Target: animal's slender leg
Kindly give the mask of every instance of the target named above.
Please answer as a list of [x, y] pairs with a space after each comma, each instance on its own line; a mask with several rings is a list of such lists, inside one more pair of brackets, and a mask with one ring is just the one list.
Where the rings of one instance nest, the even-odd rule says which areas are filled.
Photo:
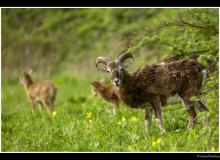
[[40, 101], [39, 103], [41, 107], [41, 110], [45, 110], [45, 108], [44, 104]]
[[165, 128], [164, 130], [162, 115], [161, 112], [161, 108], [160, 97], [159, 99], [158, 97], [154, 99], [152, 104], [154, 109], [156, 120], [160, 129], [162, 132], [166, 132]]
[[48, 113], [51, 114], [52, 114], [53, 110], [53, 103], [54, 102], [50, 101], [48, 103]]
[[113, 106], [113, 113], [115, 116], [118, 111], [119, 107], [119, 103], [117, 102], [115, 102]]
[[116, 115], [117, 111], [117, 108], [114, 104], [113, 106], [113, 115]]
[[52, 114], [52, 112], [53, 106], [49, 100], [45, 100], [47, 101], [43, 101], [44, 106], [45, 106], [49, 107], [47, 108], [48, 114]]
[[187, 131], [188, 130], [194, 127], [194, 126], [196, 122], [197, 117], [194, 105], [193, 106], [193, 102], [190, 101], [189, 98], [185, 97], [186, 98], [182, 98], [182, 101], [184, 105], [186, 108], [189, 118], [189, 122], [187, 127]]
[[113, 105], [113, 115], [116, 115], [116, 107], [117, 106]]
[[152, 108], [148, 108], [147, 106], [145, 116], [145, 121], [147, 129], [150, 130], [151, 123], [152, 117]]
[[33, 100], [32, 102], [32, 113], [34, 113], [36, 108], [36, 104]]

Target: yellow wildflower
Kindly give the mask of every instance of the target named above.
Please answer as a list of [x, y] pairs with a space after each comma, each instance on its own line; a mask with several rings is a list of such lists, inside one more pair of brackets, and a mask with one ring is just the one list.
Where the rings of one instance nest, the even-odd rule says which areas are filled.
[[155, 146], [161, 143], [161, 139], [160, 138], [158, 139], [157, 140], [152, 142], [152, 146]]
[[161, 139], [160, 138], [157, 140], [157, 144], [160, 144], [161, 143]]
[[52, 116], [56, 116], [57, 112], [55, 111], [53, 111], [52, 114]]
[[214, 152], [216, 151], [214, 146], [213, 148], [212, 146], [211, 151]]
[[86, 114], [86, 118], [89, 119], [91, 118], [92, 114], [92, 112], [87, 112]]
[[152, 146], [156, 146], [157, 144], [156, 140], [155, 142], [154, 140], [152, 143]]
[[131, 117], [131, 122], [136, 123], [137, 123], [137, 118], [134, 116]]

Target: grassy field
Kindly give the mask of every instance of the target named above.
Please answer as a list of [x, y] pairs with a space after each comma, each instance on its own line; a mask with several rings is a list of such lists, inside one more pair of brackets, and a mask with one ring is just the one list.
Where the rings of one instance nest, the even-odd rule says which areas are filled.
[[[200, 151], [218, 151], [218, 135], [219, 131], [218, 124], [218, 105], [213, 105], [209, 106], [211, 113], [198, 113], [199, 118], [198, 123], [192, 131], [185, 131], [187, 126], [187, 115], [185, 109], [181, 104], [163, 107], [163, 115], [165, 123], [166, 133], [161, 133], [156, 124], [154, 115], [150, 132], [146, 130], [144, 122], [144, 110], [135, 110], [123, 105], [120, 106], [120, 110], [115, 117], [112, 113], [112, 108], [111, 104], [105, 102], [98, 98], [91, 95], [89, 89], [89, 80], [84, 78], [76, 78], [62, 75], [53, 78], [58, 88], [58, 93], [55, 105], [55, 110], [57, 114], [50, 116], [38, 107], [37, 112], [32, 115], [31, 106], [26, 97], [23, 87], [18, 83], [18, 79], [10, 80], [2, 78], [2, 152], [18, 151], [22, 152], [47, 151], [52, 151], [56, 152], [60, 151], [71, 152], [83, 151], [94, 152], [154, 152], [159, 152]], [[209, 118], [209, 127], [204, 128], [201, 120], [208, 116]]]

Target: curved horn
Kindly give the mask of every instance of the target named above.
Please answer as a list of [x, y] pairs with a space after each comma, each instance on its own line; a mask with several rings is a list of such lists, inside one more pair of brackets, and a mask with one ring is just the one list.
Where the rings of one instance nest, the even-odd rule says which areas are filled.
[[97, 57], [96, 62], [96, 68], [98, 64], [101, 63], [105, 64], [106, 66], [107, 62], [111, 61], [111, 59], [106, 57], [100, 56], [101, 57]]
[[117, 57], [115, 61], [117, 62], [115, 63], [123, 63], [123, 60], [124, 62], [127, 58], [131, 58], [134, 59], [133, 55], [129, 52], [124, 52], [126, 53], [123, 53]]

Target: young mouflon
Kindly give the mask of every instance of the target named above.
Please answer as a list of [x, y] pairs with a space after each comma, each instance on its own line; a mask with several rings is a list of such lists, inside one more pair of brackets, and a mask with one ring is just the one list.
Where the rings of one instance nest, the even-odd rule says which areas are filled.
[[116, 87], [112, 84], [111, 84], [107, 86], [106, 86], [100, 82], [98, 81], [93, 81], [91, 84], [91, 91], [94, 96], [98, 95], [103, 99], [108, 102], [112, 103], [113, 105], [113, 114], [115, 115], [118, 110], [120, 102], [119, 97], [118, 98], [115, 88]]
[[[108, 72], [112, 82], [117, 88], [117, 93], [121, 101], [133, 108], [144, 108], [146, 111], [145, 117], [146, 123], [147, 128], [150, 129], [152, 111], [154, 110], [155, 116], [159, 127], [161, 131], [165, 132], [162, 116], [161, 109], [162, 102], [166, 103], [166, 99], [177, 94], [179, 95], [185, 107], [189, 117], [189, 121], [187, 129], [191, 128], [195, 125], [197, 118], [195, 108], [199, 108], [201, 112], [202, 111], [209, 111], [207, 107], [200, 101], [192, 101], [191, 98], [199, 94], [203, 86], [208, 73], [204, 66], [197, 61], [193, 59], [189, 59], [175, 60], [174, 61], [156, 65], [147, 65], [140, 68], [135, 72], [131, 75], [127, 70], [128, 64], [124, 63], [126, 59], [130, 58], [134, 59], [132, 54], [128, 52], [124, 52], [118, 56], [115, 60], [109, 59], [111, 58], [101, 56], [96, 58], [96, 68], [100, 62], [106, 66], [101, 70]], [[148, 108], [147, 104], [152, 105]]]
[[34, 83], [31, 78], [29, 73], [25, 71], [19, 77], [20, 82], [24, 87], [27, 97], [30, 101], [32, 104], [32, 112], [34, 112], [37, 104], [40, 104], [43, 109], [47, 106], [48, 113], [51, 114], [53, 111], [54, 107], [54, 103], [56, 96], [57, 90], [55, 86], [52, 81], [47, 80], [40, 83]]

